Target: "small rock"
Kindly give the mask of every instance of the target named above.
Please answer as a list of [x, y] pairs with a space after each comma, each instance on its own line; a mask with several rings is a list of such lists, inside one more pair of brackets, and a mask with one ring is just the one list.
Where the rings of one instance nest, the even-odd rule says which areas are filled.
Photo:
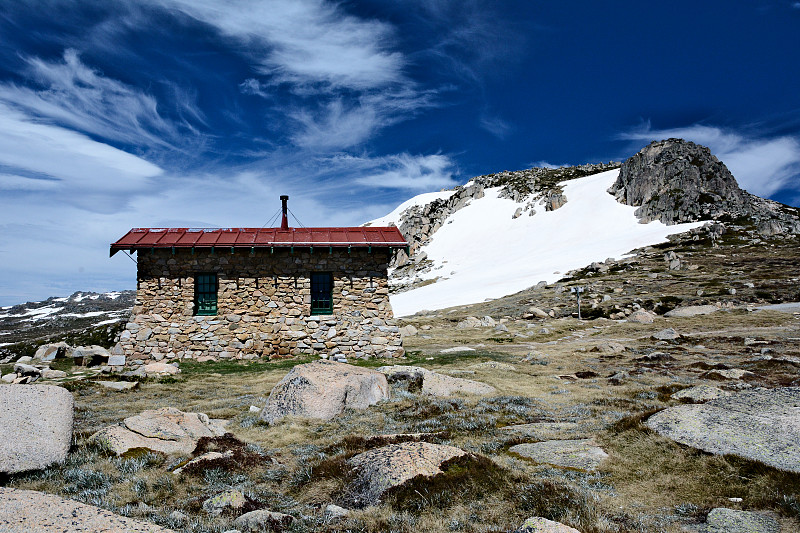
[[667, 361], [671, 361], [675, 359], [672, 356], [664, 352], [660, 352], [656, 351], [649, 354], [646, 354], [635, 358], [635, 361], [640, 362], [648, 362]]
[[751, 372], [740, 369], [713, 369], [703, 374], [702, 377], [710, 379], [725, 380], [737, 380], [746, 377], [752, 377], [756, 375]]
[[645, 324], [653, 324], [655, 317], [655, 315], [647, 311], [641, 309], [632, 313], [627, 319], [628, 322], [631, 322]]
[[617, 342], [609, 341], [600, 344], [591, 349], [592, 352], [609, 353], [615, 354], [623, 352], [627, 350], [627, 347]]
[[630, 375], [626, 372], [622, 371], [614, 374], [607, 379], [611, 385], [620, 385], [626, 380], [630, 378]]
[[169, 514], [170, 518], [177, 522], [182, 523], [186, 522], [189, 518], [189, 517], [180, 511], [176, 510]]
[[722, 508], [715, 508], [707, 515], [705, 533], [779, 533], [781, 529], [780, 524], [773, 518], [765, 514]]
[[431, 477], [441, 473], [440, 465], [450, 459], [466, 455], [465, 451], [455, 447], [424, 442], [406, 442], [398, 444], [393, 444], [369, 450], [347, 460], [348, 464], [353, 467], [357, 475], [355, 483], [363, 501], [370, 504], [377, 502], [385, 491], [419, 475]]
[[41, 370], [31, 365], [20, 363], [15, 363], [13, 369], [15, 373], [19, 376], [41, 376]]
[[541, 517], [530, 517], [513, 533], [580, 533], [580, 531], [565, 525], [559, 522], [552, 521]]
[[17, 363], [25, 365], [29, 365], [33, 362], [33, 358], [29, 356], [21, 356], [17, 361]]
[[246, 499], [240, 491], [236, 490], [230, 490], [203, 501], [203, 508], [210, 516], [218, 516], [228, 509], [235, 511], [241, 509], [246, 504]]
[[262, 409], [257, 406], [251, 405], [249, 408], [249, 412], [252, 413], [259, 413], [261, 410]]
[[544, 463], [564, 467], [590, 471], [596, 470], [600, 463], [608, 457], [604, 450], [596, 445], [591, 439], [574, 439], [570, 440], [553, 440], [534, 443], [519, 444], [511, 447], [508, 451], [540, 463]]
[[730, 396], [730, 393], [722, 390], [716, 387], [705, 385], [697, 385], [677, 392], [671, 395], [671, 398], [690, 403], [702, 403], [722, 397]]
[[290, 525], [295, 519], [290, 515], [272, 511], [264, 510], [256, 510], [244, 514], [240, 516], [234, 521], [234, 525], [244, 531], [263, 531], [266, 527], [268, 530], [281, 531]]
[[410, 324], [407, 324], [407, 325], [400, 328], [400, 333], [402, 337], [409, 337], [417, 335], [418, 331], [416, 327]]
[[329, 504], [324, 511], [324, 515], [326, 519], [330, 520], [334, 520], [344, 518], [348, 516], [350, 512], [349, 510], [333, 504]]
[[139, 386], [139, 382], [135, 381], [130, 382], [122, 381], [96, 381], [94, 382], [105, 388], [117, 391], [131, 390]]
[[157, 362], [153, 363], [147, 364], [142, 367], [144, 373], [148, 375], [174, 375], [180, 373], [180, 369], [174, 365], [161, 362]]
[[687, 306], [674, 309], [664, 314], [665, 317], [691, 317], [710, 314], [719, 311], [720, 309], [713, 305], [702, 305], [698, 306]]
[[66, 377], [67, 373], [63, 371], [57, 370], [52, 370], [48, 368], [44, 368], [46, 369], [41, 370], [41, 375], [42, 379], [57, 379]]
[[672, 328], [667, 328], [652, 335], [652, 338], [656, 340], [676, 340], [681, 336]]
[[545, 319], [550, 318], [550, 316], [543, 310], [537, 307], [533, 306], [529, 308], [528, 307], [528, 312], [535, 316], [535, 317]]

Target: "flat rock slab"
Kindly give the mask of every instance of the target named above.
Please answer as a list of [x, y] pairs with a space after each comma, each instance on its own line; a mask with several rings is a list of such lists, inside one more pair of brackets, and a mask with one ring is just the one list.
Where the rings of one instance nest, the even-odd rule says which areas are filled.
[[664, 314], [665, 317], [691, 317], [710, 314], [718, 311], [721, 309], [713, 305], [701, 305], [697, 306], [688, 306], [674, 309]]
[[468, 368], [478, 370], [482, 370], [486, 369], [491, 370], [512, 371], [516, 371], [516, 367], [511, 364], [494, 361], [488, 361], [474, 364], [468, 366]]
[[538, 423], [521, 424], [506, 426], [499, 428], [503, 431], [529, 438], [539, 440], [549, 440], [561, 437], [570, 437], [575, 438], [589, 432], [585, 427], [577, 423], [571, 422], [540, 422]]
[[526, 520], [514, 533], [580, 533], [580, 531], [565, 525], [559, 522], [552, 521], [542, 517], [531, 517]]
[[705, 533], [780, 533], [780, 524], [773, 518], [765, 514], [722, 508], [715, 508], [708, 514], [706, 524]]
[[434, 396], [451, 396], [455, 394], [473, 394], [484, 395], [496, 393], [496, 389], [490, 385], [477, 381], [445, 375], [421, 367], [404, 365], [391, 365], [378, 368], [377, 371], [391, 377], [402, 376], [406, 379], [413, 380], [421, 379], [422, 385], [420, 392]]
[[534, 443], [528, 443], [512, 446], [509, 451], [539, 463], [544, 463], [562, 467], [591, 471], [596, 469], [609, 455], [591, 439], [572, 439], [570, 440], [553, 440]]
[[131, 390], [138, 387], [139, 382], [135, 381], [130, 382], [122, 381], [96, 381], [96, 383], [104, 388], [119, 391]]
[[390, 397], [390, 389], [385, 375], [378, 371], [326, 360], [320, 360], [314, 362], [295, 366], [272, 390], [265, 406], [261, 412], [260, 418], [269, 424], [273, 424], [289, 415], [328, 420], [338, 415], [348, 408], [355, 409], [364, 409]]
[[203, 413], [186, 413], [174, 408], [162, 408], [157, 410], [147, 410], [138, 415], [124, 419], [123, 424], [104, 428], [90, 437], [91, 441], [112, 452], [121, 455], [134, 448], [144, 448], [168, 454], [187, 454], [192, 452], [201, 437], [212, 437], [225, 435], [223, 421], [213, 420]]
[[34, 491], [0, 487], [0, 531], [7, 533], [46, 533], [55, 532], [88, 533], [102, 532], [109, 533], [169, 533], [173, 531], [150, 523], [123, 517], [100, 508], [64, 498]]
[[730, 396], [731, 393], [715, 387], [707, 385], [697, 385], [677, 392], [671, 395], [671, 398], [690, 403], [702, 403], [716, 399]]
[[761, 462], [779, 469], [800, 473], [800, 387], [792, 387], [768, 390], [746, 391], [698, 405], [682, 405], [668, 408], [652, 416], [647, 420], [646, 425], [660, 434], [680, 443], [715, 454], [730, 454]]
[[407, 443], [394, 444], [366, 451], [349, 459], [348, 463], [357, 473], [358, 491], [366, 503], [375, 503], [386, 490], [399, 485], [419, 475], [430, 477], [442, 473], [440, 467], [446, 460], [466, 455], [465, 451], [455, 447], [424, 442], [405, 442]]
[[45, 468], [51, 464], [63, 461], [66, 457], [71, 444], [74, 416], [74, 402], [72, 394], [62, 387], [47, 385], [2, 385], [0, 389], [0, 472], [13, 473]]

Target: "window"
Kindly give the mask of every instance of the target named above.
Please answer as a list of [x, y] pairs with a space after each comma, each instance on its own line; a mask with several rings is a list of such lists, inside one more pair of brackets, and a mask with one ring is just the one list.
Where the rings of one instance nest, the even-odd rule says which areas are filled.
[[217, 297], [218, 283], [216, 274], [197, 274], [195, 280], [195, 315], [206, 316], [212, 316], [217, 314]]
[[333, 301], [332, 294], [333, 282], [331, 273], [311, 273], [311, 315], [329, 314], [333, 314]]

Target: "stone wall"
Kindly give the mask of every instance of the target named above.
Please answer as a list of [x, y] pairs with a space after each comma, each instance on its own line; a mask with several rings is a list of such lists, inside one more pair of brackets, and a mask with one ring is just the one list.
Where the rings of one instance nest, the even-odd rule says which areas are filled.
[[[229, 249], [217, 248], [213, 253], [208, 249], [175, 249], [157, 249], [138, 252], [137, 298], [130, 320], [113, 350], [115, 354], [125, 355], [128, 365], [155, 360], [208, 359], [245, 359], [306, 354], [342, 355], [357, 358], [401, 356], [404, 352], [389, 300], [387, 269], [390, 256], [385, 249], [334, 249], [330, 253], [328, 248], [300, 249], [237, 249], [232, 255]], [[216, 273], [218, 277], [217, 316], [194, 316], [194, 281], [196, 273]], [[331, 272], [333, 277], [333, 315], [310, 315], [310, 276], [311, 272]]]

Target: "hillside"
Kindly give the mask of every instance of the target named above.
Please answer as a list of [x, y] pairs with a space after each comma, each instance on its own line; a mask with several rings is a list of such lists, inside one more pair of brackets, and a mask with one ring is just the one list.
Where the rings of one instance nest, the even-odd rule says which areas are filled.
[[780, 238], [800, 232], [799, 210], [754, 196], [740, 189], [726, 167], [707, 148], [675, 138], [651, 144], [620, 166], [614, 163], [557, 169], [534, 169], [478, 177], [452, 191], [422, 194], [406, 202], [385, 217], [369, 223], [373, 225], [397, 225], [411, 243], [411, 255], [397, 257], [390, 275], [393, 289], [392, 306], [399, 317], [422, 311], [475, 303], [521, 291], [543, 282], [550, 285], [568, 272], [596, 262], [610, 262], [631, 257], [634, 249], [665, 242], [672, 236], [705, 227], [697, 236], [710, 235], [712, 243], [725, 228], [744, 228], [751, 241], [763, 236]]

